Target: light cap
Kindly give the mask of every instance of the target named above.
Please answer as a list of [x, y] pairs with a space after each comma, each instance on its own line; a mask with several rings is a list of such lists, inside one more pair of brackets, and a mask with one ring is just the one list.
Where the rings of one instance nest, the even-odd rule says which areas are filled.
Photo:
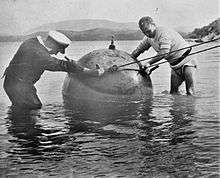
[[71, 41], [68, 37], [64, 35], [64, 34], [57, 31], [49, 31], [48, 36], [50, 37], [59, 44], [65, 46], [66, 46], [70, 45]]

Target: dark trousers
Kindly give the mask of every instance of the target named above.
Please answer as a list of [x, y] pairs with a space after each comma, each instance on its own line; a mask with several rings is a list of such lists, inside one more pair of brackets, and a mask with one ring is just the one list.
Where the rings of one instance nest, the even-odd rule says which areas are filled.
[[16, 80], [18, 79], [11, 78], [6, 75], [5, 77], [4, 84], [3, 86], [6, 93], [14, 106], [23, 108], [32, 109], [38, 109], [42, 107], [42, 104], [36, 93], [36, 88], [31, 84], [22, 81]]

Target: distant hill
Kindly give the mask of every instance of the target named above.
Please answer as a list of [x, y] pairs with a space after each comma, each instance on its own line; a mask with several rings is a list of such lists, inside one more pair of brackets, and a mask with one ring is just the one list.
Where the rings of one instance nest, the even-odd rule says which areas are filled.
[[[144, 35], [143, 35], [141, 31], [135, 30], [114, 30], [102, 28], [98, 28], [89, 30], [81, 31], [75, 31], [61, 30], [57, 30], [65, 34], [69, 38], [73, 41], [96, 41], [111, 40], [111, 36], [115, 36], [115, 40], [138, 40], [142, 39]], [[46, 37], [48, 32], [46, 31], [42, 31], [40, 32], [34, 33], [24, 36], [0, 36], [0, 41], [23, 41], [29, 38], [38, 36], [39, 35], [43, 37]]]
[[137, 30], [138, 28], [138, 27], [137, 23], [133, 22], [122, 23], [114, 22], [113, 21], [100, 19], [101, 20], [95, 19], [82, 19], [80, 20], [72, 20], [64, 21], [53, 23], [46, 24], [30, 30], [29, 31], [25, 33], [28, 34], [34, 33], [40, 31], [58, 30], [77, 31], [83, 31], [98, 28], [105, 28], [113, 30], [123, 30], [121, 29], [127, 30], [125, 29], [133, 30]]
[[114, 36], [116, 40], [138, 40], [143, 38], [143, 34], [140, 31], [136, 30], [114, 30], [102, 28], [95, 28], [97, 29], [93, 29], [79, 32], [71, 31], [69, 31], [61, 30], [61, 32], [68, 36], [71, 40], [76, 41], [87, 41], [104, 40], [110, 40], [112, 35], [113, 36]]
[[[49, 30], [57, 30], [65, 34], [73, 41], [87, 41], [110, 40], [111, 36], [115, 36], [115, 40], [141, 40], [144, 36], [135, 23], [119, 23], [106, 20], [75, 20], [73, 21], [68, 21], [56, 23], [48, 24], [42, 26], [31, 30], [34, 33], [27, 33], [26, 35], [14, 36], [8, 36], [0, 35], [0, 40], [5, 42], [10, 41], [22, 41], [26, 39], [40, 35], [46, 37]], [[220, 18], [213, 22], [208, 25], [201, 28], [197, 28], [190, 33], [187, 33], [183, 31], [179, 31], [181, 35], [185, 38], [194, 38], [196, 39], [206, 37], [211, 34], [211, 36], [220, 34]], [[87, 30], [76, 31], [81, 29], [85, 29]]]
[[220, 33], [220, 18], [217, 19], [209, 24], [210, 25], [204, 26], [201, 28], [195, 28], [192, 32], [187, 34], [186, 37], [187, 38], [193, 38], [200, 39], [204, 38], [208, 36], [214, 36], [212, 37], [219, 35]]
[[71, 40], [80, 41], [84, 40], [82, 41], [88, 40], [86, 41], [95, 40], [110, 40], [112, 35], [114, 35], [117, 41], [118, 40], [134, 40], [141, 39], [143, 35], [138, 31], [138, 27], [137, 23], [134, 22], [120, 23], [107, 20], [83, 19], [81, 20], [71, 20], [54, 23], [51, 23], [40, 26], [36, 28], [32, 29], [25, 33], [27, 35], [13, 36], [8, 36], [0, 35], [0, 41], [22, 41], [28, 38], [40, 35], [46, 36], [47, 32], [50, 30], [57, 30], [62, 32], [68, 36]]
[[37, 32], [29, 35], [25, 35], [11, 36], [13, 35], [7, 36], [1, 36], [0, 34], [0, 42], [10, 42], [23, 41], [29, 38], [35, 37], [41, 35], [39, 36], [46, 37], [48, 33], [48, 32]]

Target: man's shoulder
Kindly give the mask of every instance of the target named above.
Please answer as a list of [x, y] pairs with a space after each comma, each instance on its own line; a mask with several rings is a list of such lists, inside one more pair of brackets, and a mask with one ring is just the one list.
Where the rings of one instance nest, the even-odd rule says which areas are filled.
[[23, 55], [21, 56], [28, 56], [32, 58], [32, 60], [36, 60], [34, 59], [40, 60], [38, 59], [42, 60], [49, 59], [51, 56], [50, 55], [44, 46], [41, 45], [43, 44], [40, 44], [37, 38], [31, 38], [26, 40], [19, 46], [18, 53]]
[[37, 38], [35, 37], [31, 38], [30, 38], [24, 41], [23, 42], [21, 45], [27, 47], [31, 48], [32, 47], [39, 46], [40, 44]]
[[40, 44], [39, 40], [35, 37], [33, 38], [31, 38], [26, 40], [21, 44], [21, 48], [22, 48], [29, 51], [30, 52], [40, 52], [40, 51], [44, 53], [45, 51], [46, 53], [46, 51], [42, 45]]
[[167, 27], [162, 26], [159, 26], [156, 28], [156, 32], [159, 34], [164, 34], [172, 32], [172, 29]]
[[157, 26], [156, 33], [156, 38], [159, 38], [157, 39], [162, 38], [172, 38], [172, 36], [174, 36], [178, 33], [176, 31], [171, 28], [167, 27], [159, 26], [158, 28]]

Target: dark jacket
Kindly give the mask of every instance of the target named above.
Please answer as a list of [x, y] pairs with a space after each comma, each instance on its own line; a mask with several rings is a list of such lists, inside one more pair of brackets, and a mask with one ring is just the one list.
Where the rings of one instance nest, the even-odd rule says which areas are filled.
[[40, 108], [42, 104], [36, 94], [36, 90], [34, 84], [38, 81], [45, 70], [54, 71], [64, 71], [66, 72], [79, 71], [83, 70], [83, 68], [73, 63], [63, 60], [61, 60], [51, 56], [46, 48], [39, 42], [37, 38], [31, 38], [22, 43], [18, 50], [11, 61], [5, 72], [4, 88], [11, 101], [13, 105], [18, 105], [22, 107]]

